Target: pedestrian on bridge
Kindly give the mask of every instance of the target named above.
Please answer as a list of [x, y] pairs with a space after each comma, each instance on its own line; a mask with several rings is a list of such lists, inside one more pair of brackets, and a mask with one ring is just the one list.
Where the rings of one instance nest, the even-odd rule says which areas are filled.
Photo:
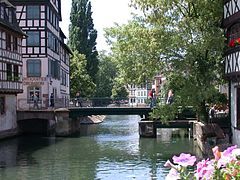
[[38, 102], [39, 96], [38, 98], [38, 93], [35, 93], [33, 96], [33, 104], [34, 102], [33, 108], [36, 109], [34, 108], [39, 109]]
[[77, 107], [78, 106], [82, 107], [82, 105], [80, 99], [80, 92], [78, 92], [76, 93], [75, 102], [75, 106]]
[[156, 106], [156, 100], [155, 89], [151, 89], [153, 90], [150, 90], [148, 95], [150, 100], [150, 108], [154, 108], [152, 107]]
[[50, 107], [54, 107], [54, 95], [55, 94], [51, 93], [50, 98]]

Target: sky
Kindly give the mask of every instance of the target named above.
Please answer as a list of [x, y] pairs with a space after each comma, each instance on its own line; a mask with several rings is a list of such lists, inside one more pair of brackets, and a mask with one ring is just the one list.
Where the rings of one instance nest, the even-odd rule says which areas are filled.
[[[104, 34], [104, 28], [110, 27], [114, 26], [114, 23], [123, 24], [127, 23], [127, 21], [131, 19], [131, 9], [128, 5], [130, 2], [130, 0], [91, 0], [92, 8], [92, 12], [93, 12], [92, 16], [94, 24], [94, 28], [98, 31], [97, 44], [97, 49], [98, 51], [105, 50], [109, 51], [109, 48], [106, 43], [105, 41]], [[71, 4], [71, 0], [62, 0], [62, 21], [60, 25], [64, 33], [67, 37], [69, 37], [68, 26], [69, 28], [70, 18]]]

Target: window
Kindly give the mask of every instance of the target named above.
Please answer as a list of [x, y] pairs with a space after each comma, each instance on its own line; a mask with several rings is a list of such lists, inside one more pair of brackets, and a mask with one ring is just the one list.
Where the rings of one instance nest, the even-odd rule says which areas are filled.
[[11, 64], [7, 64], [7, 81], [12, 81], [12, 65]]
[[236, 101], [236, 105], [237, 111], [236, 109], [237, 114], [237, 118], [236, 116], [237, 120], [237, 124], [236, 125], [239, 130], [240, 128], [240, 88], [239, 86], [236, 90], [236, 97], [237, 95], [236, 99], [237, 103]]
[[40, 98], [41, 88], [39, 87], [29, 87], [28, 90], [28, 102], [33, 102], [33, 98], [34, 94], [37, 94], [39, 100]]
[[61, 75], [61, 85], [62, 85], [66, 86], [67, 82], [66, 84], [67, 80], [66, 82], [66, 73], [63, 69], [61, 72], [62, 72]]
[[8, 13], [9, 21], [11, 24], [13, 20], [12, 11], [13, 10], [9, 9], [9, 15]]
[[18, 39], [19, 38], [15, 37], [13, 39], [13, 50], [16, 51], [18, 50]]
[[1, 115], [5, 113], [5, 97], [0, 97], [0, 113]]
[[28, 31], [27, 34], [28, 35], [27, 42], [27, 46], [40, 46], [40, 32], [36, 31]]
[[1, 6], [1, 15], [0, 13], [1, 19], [4, 19], [4, 8], [5, 7]]
[[34, 5], [29, 5], [31, 6], [27, 6], [27, 19], [40, 19], [40, 6]]
[[27, 76], [30, 77], [40, 77], [41, 75], [41, 61], [37, 59], [32, 60], [34, 59], [30, 60], [27, 60]]
[[58, 61], [50, 60], [50, 70], [49, 68], [51, 77], [55, 78], [56, 79], [60, 79], [60, 65]]
[[18, 65], [14, 65], [13, 71], [14, 77], [14, 81], [19, 81], [20, 77], [19, 79], [19, 69]]
[[7, 50], [11, 50], [11, 35], [7, 33], [6, 36], [6, 48]]

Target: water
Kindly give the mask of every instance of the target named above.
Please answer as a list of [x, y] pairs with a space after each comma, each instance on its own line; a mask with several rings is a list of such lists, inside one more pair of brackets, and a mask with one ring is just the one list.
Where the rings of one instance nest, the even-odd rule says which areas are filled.
[[151, 180], [155, 179], [162, 180], [166, 175], [169, 170], [163, 167], [166, 160], [170, 158], [175, 154], [182, 152], [193, 152], [193, 142], [187, 138], [179, 137], [172, 139], [169, 130], [163, 133], [158, 139], [139, 138], [138, 131], [138, 121], [140, 120], [138, 116], [108, 116], [103, 123], [98, 125], [84, 126], [80, 136], [64, 138], [33, 137], [21, 137], [0, 142], [0, 179], [7, 180], [99, 180]]

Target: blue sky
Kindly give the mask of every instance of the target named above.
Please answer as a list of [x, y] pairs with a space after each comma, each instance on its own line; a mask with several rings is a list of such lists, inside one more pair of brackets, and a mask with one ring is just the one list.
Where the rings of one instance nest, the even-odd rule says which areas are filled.
[[[93, 14], [92, 16], [94, 23], [95, 29], [98, 31], [97, 46], [98, 51], [103, 50], [109, 50], [105, 41], [103, 28], [110, 27], [114, 25], [114, 22], [121, 24], [127, 23], [128, 19], [129, 21], [131, 17], [131, 10], [128, 5], [130, 2], [130, 0], [91, 0], [92, 6], [92, 10]], [[62, 21], [60, 24], [61, 27], [66, 36], [68, 37], [68, 28], [70, 21], [69, 16], [70, 18], [71, 4], [71, 0], [62, 0]]]

